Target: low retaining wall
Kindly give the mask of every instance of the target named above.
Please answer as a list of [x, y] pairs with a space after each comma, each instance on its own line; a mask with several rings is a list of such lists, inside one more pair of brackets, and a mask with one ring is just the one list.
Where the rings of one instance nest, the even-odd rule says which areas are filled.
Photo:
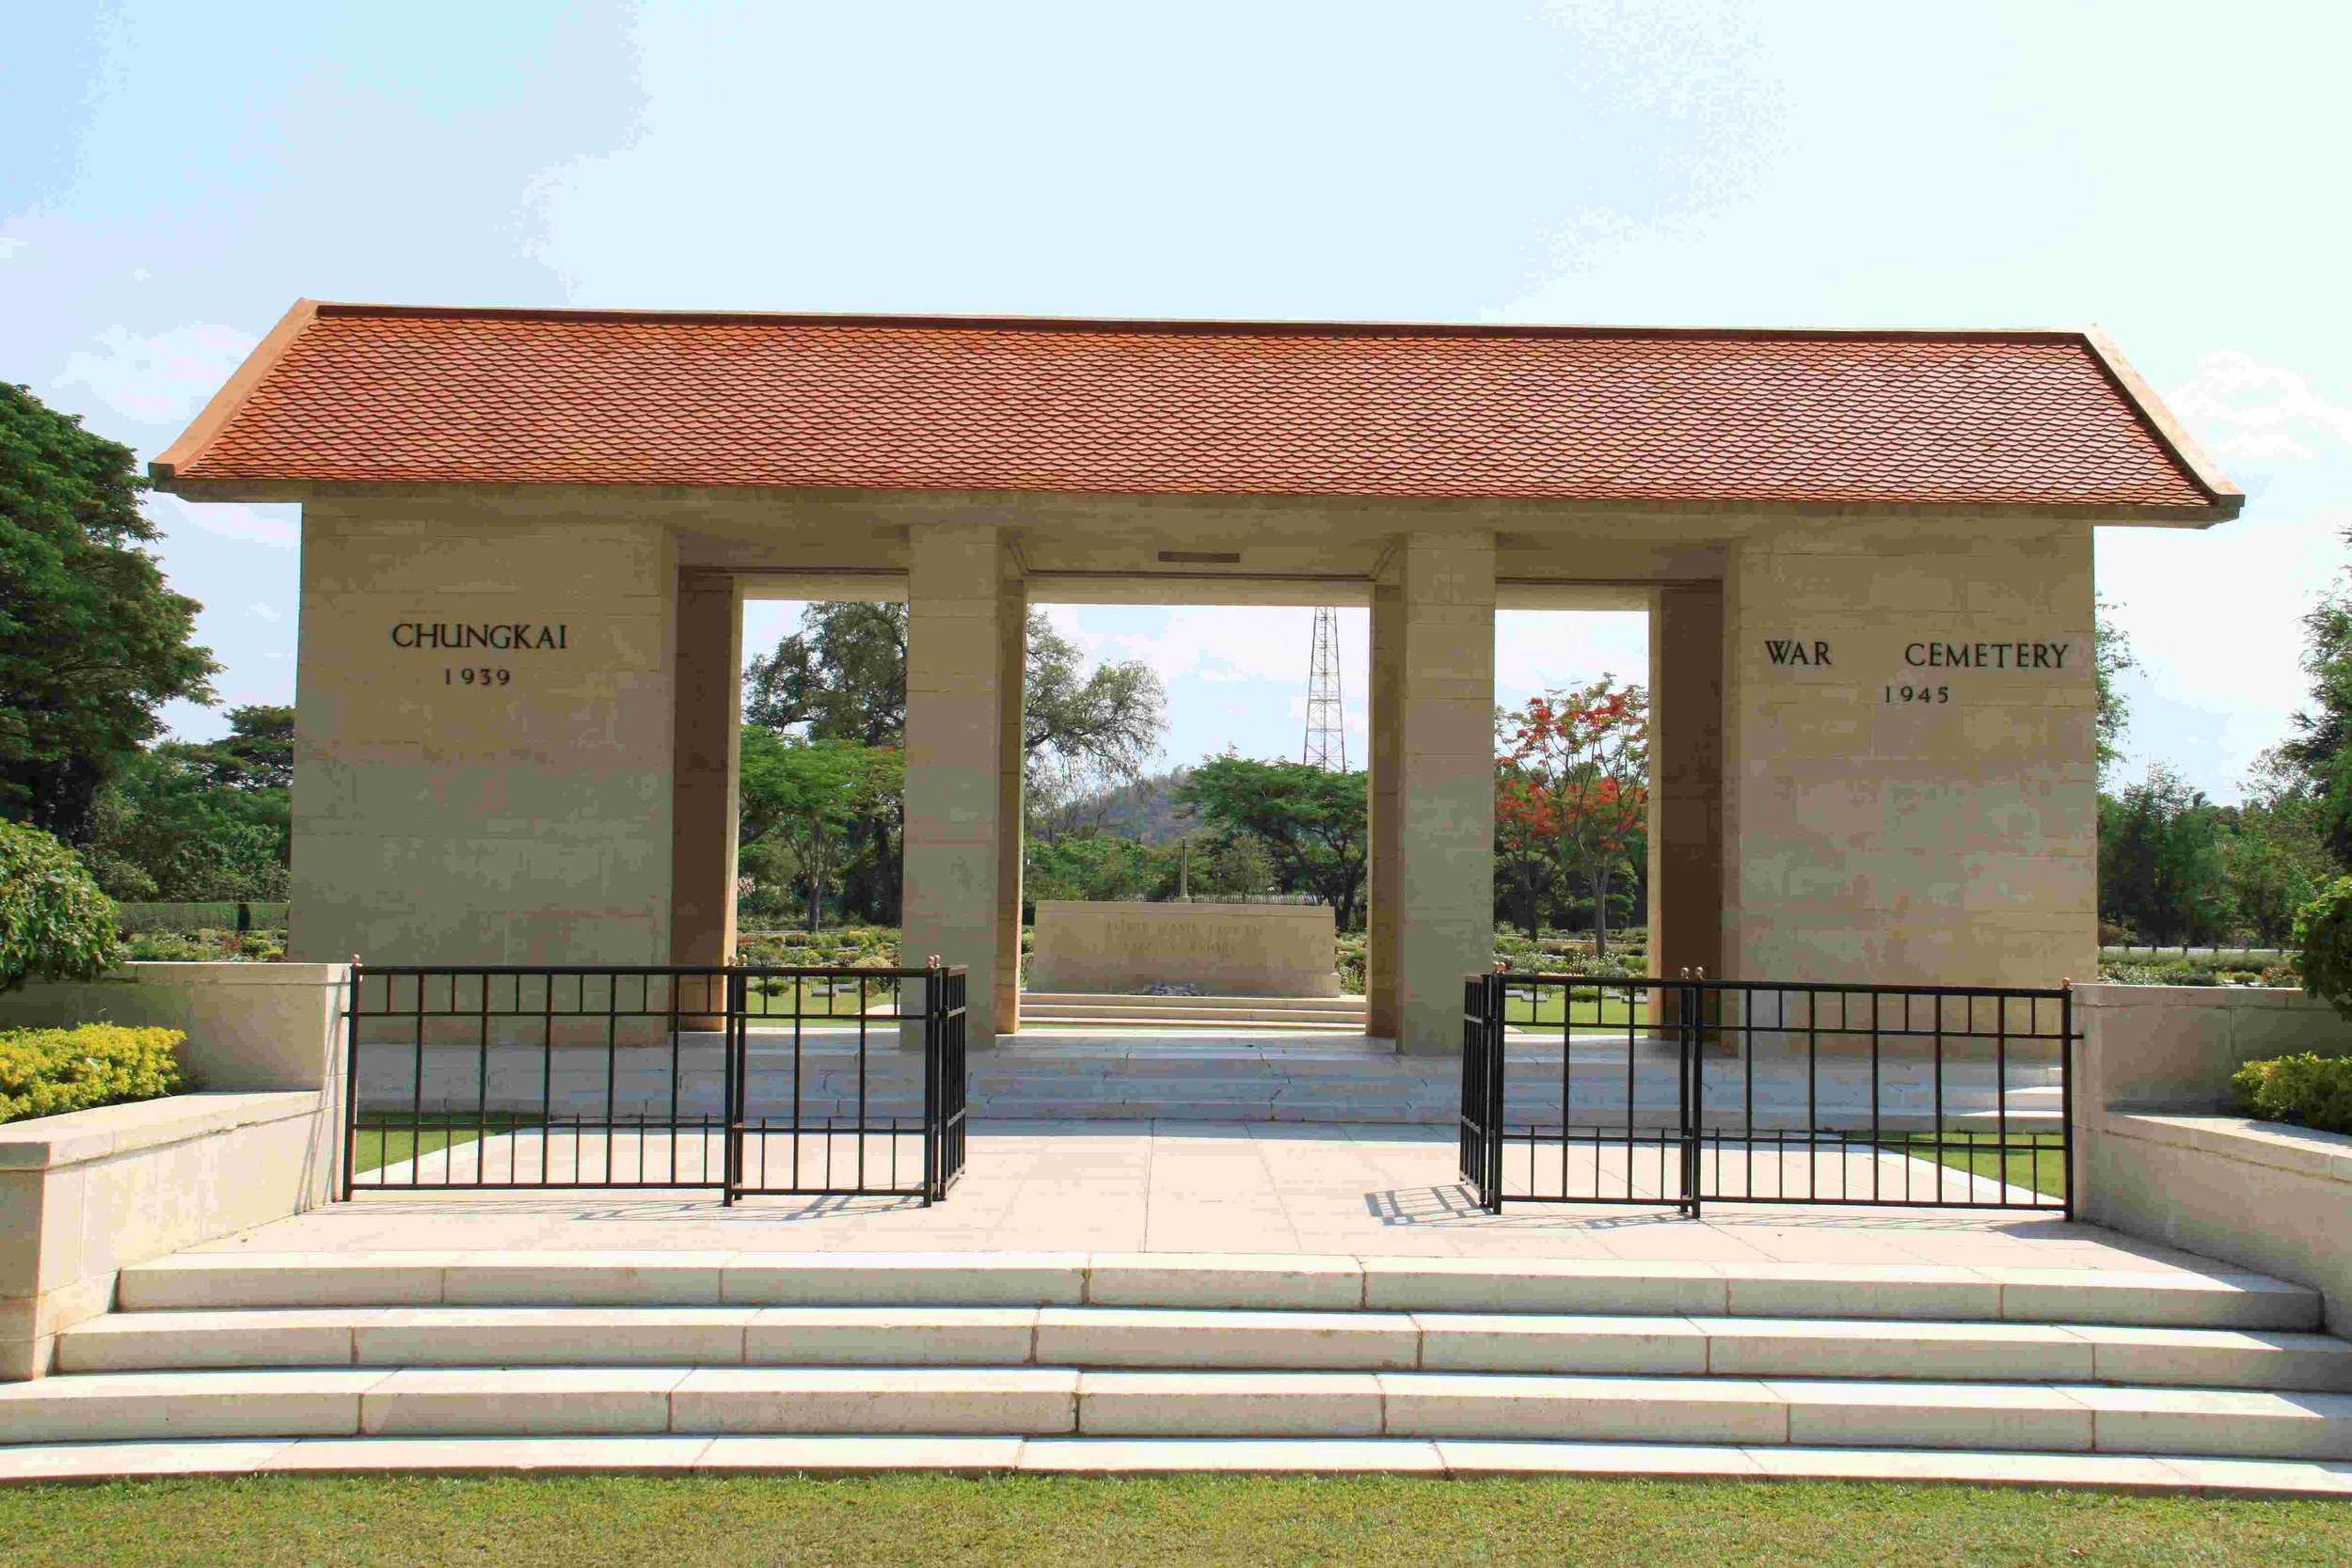
[[76, 1112], [0, 1126], [0, 1380], [37, 1378], [48, 1371], [57, 1332], [111, 1308], [119, 1269], [315, 1207], [331, 1196], [337, 1127], [326, 1096], [312, 1091], [201, 1093]]
[[2352, 1053], [2352, 1023], [2294, 990], [2104, 986], [2077, 987], [2076, 1008], [2083, 1034], [2075, 1071], [2076, 1209], [2081, 1217], [2144, 1238], [2234, 1262], [2322, 1291], [2331, 1332], [2352, 1333], [2352, 1138], [2232, 1116], [2231, 1076], [2244, 1061], [2303, 1052]]
[[72, 1026], [91, 1022], [177, 1028], [188, 1037], [182, 1056], [206, 1090], [319, 1089], [340, 1071], [347, 965], [310, 963], [142, 962], [124, 965], [98, 980], [82, 983], [40, 983], [0, 996], [0, 1029]]
[[1040, 900], [1026, 990], [1053, 993], [1109, 993], [1141, 991], [1155, 984], [1191, 985], [1202, 994], [1224, 996], [1338, 997], [1334, 911], [1327, 905], [1091, 902]]
[[340, 1161], [344, 965], [137, 962], [87, 984], [38, 984], [0, 997], [0, 1028], [67, 1027], [90, 1022], [173, 1028], [188, 1037], [181, 1056], [196, 1077], [199, 1092], [0, 1125], [0, 1380], [45, 1374], [58, 1330], [110, 1308], [119, 1268], [308, 1210], [330, 1199]]

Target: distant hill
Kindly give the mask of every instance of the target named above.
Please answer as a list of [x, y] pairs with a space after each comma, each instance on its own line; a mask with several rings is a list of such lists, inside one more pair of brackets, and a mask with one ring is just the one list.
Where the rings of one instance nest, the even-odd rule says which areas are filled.
[[1164, 774], [1149, 775], [1131, 784], [1111, 788], [1072, 802], [1064, 812], [1057, 814], [1073, 829], [1091, 827], [1103, 833], [1152, 846], [1168, 845], [1202, 830], [1202, 823], [1189, 816], [1175, 797], [1185, 772], [1181, 768]]

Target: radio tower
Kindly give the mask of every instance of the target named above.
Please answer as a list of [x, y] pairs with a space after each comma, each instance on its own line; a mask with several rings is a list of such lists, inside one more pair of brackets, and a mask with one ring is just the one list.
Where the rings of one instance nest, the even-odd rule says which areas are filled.
[[1322, 608], [1315, 610], [1302, 763], [1330, 771], [1346, 771], [1346, 761], [1341, 674], [1337, 647], [1337, 619], [1335, 608]]

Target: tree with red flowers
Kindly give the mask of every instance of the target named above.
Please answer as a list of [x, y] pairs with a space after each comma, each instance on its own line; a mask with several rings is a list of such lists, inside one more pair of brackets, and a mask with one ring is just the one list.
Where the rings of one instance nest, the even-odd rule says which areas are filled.
[[1647, 689], [1638, 685], [1620, 686], [1606, 673], [1591, 684], [1534, 698], [1505, 729], [1506, 753], [1499, 759], [1497, 812], [1498, 838], [1507, 847], [1519, 840], [1548, 840], [1564, 870], [1585, 880], [1593, 895], [1597, 958], [1606, 956], [1609, 894], [1619, 874], [1630, 871], [1629, 853], [1646, 825], [1649, 787], [1649, 717]]

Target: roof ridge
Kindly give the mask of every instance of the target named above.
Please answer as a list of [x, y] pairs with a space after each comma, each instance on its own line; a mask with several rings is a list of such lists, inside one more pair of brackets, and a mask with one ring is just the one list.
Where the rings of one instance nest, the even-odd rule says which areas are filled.
[[1098, 317], [993, 313], [812, 312], [571, 307], [429, 305], [320, 301], [315, 308], [320, 317], [452, 320], [644, 323], [687, 325], [719, 325], [1167, 334], [1171, 335], [1368, 336], [1762, 341], [1787, 341], [2089, 344], [2086, 329], [2068, 327], [1946, 328], [1654, 325], [1602, 324], [1153, 317]]

